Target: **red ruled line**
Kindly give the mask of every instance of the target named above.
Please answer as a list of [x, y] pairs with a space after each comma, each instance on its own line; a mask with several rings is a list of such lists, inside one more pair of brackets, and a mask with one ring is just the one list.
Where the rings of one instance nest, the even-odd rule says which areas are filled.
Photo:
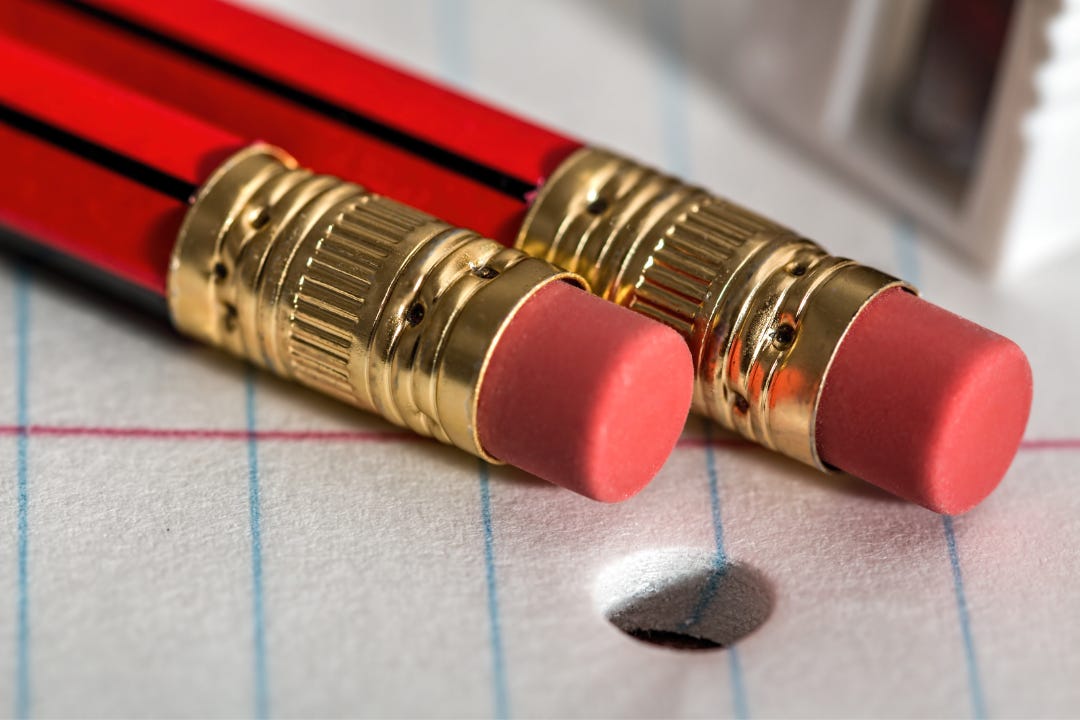
[[1046, 439], [1040, 439], [1026, 440], [1021, 443], [1021, 449], [1028, 450], [1080, 450], [1080, 438], [1050, 438]]
[[[32, 424], [24, 429], [28, 435], [46, 437], [92, 437], [110, 439], [223, 440], [246, 440], [294, 442], [380, 442], [384, 443], [426, 441], [427, 439], [405, 430], [363, 431], [321, 431], [261, 430], [250, 433], [244, 429], [170, 428], [42, 425]], [[759, 447], [753, 443], [737, 437], [707, 438], [691, 437], [679, 440], [678, 447], [685, 448], [716, 447], [738, 449]], [[1048, 438], [1022, 441], [1020, 449], [1029, 451], [1080, 450], [1080, 438]], [[17, 425], [0, 425], [0, 436], [14, 436], [22, 433], [24, 428]]]
[[[242, 429], [206, 429], [82, 426], [29, 425], [26, 429], [27, 435], [62, 437], [95, 437], [113, 439], [233, 440], [248, 440], [253, 438], [260, 441], [371, 442], [398, 442], [424, 440], [420, 436], [404, 431], [307, 431], [265, 430], [252, 433]], [[0, 435], [18, 435], [24, 430], [19, 425], [0, 426]]]

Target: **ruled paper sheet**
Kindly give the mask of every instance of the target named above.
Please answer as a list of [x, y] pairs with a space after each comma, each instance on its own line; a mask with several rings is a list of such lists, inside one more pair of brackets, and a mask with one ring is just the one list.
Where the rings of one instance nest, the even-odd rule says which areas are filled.
[[[733, 446], [696, 418], [658, 479], [633, 501], [606, 507], [429, 442], [402, 442], [385, 425], [178, 338], [164, 326], [54, 276], [0, 261], [0, 713], [32, 717], [212, 716], [653, 717], [1059, 716], [1080, 715], [1080, 413], [1079, 257], [1003, 287], [990, 288], [919, 231], [779, 141], [739, 111], [702, 58], [717, 56], [726, 30], [706, 3], [587, 2], [250, 0], [524, 113], [668, 168], [799, 228], [837, 253], [854, 256], [916, 282], [929, 299], [1016, 339], [1032, 357], [1036, 400], [1025, 444], [1001, 489], [971, 514], [946, 519], [841, 478], [828, 478], [759, 450]], [[773, 610], [761, 627], [728, 650], [681, 652], [639, 642], [604, 619], [636, 587], [663, 587], [723, 561], [749, 569], [771, 592]]]

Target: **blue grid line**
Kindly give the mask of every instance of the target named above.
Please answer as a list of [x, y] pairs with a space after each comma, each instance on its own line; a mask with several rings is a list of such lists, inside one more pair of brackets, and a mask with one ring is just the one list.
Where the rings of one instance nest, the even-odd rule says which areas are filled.
[[468, 51], [468, 19], [470, 11], [468, 0], [433, 0], [432, 13], [436, 28], [436, 39], [439, 61], [443, 77], [450, 82], [463, 87], [467, 86], [470, 73]]
[[[680, 4], [666, 3], [649, 3], [646, 21], [650, 24], [657, 42], [659, 57], [659, 101], [661, 130], [667, 167], [673, 172], [683, 176], [690, 176], [692, 165], [687, 119], [689, 112], [689, 94], [681, 28], [682, 16]], [[688, 625], [696, 623], [708, 605], [712, 601], [727, 568], [728, 558], [725, 550], [722, 511], [715, 451], [710, 441], [710, 425], [705, 421], [705, 456], [710, 498], [710, 511], [714, 532], [716, 552], [713, 571], [698, 603], [691, 613]], [[736, 718], [748, 718], [750, 714], [743, 670], [738, 648], [732, 644], [725, 654], [728, 659], [733, 711]]]
[[958, 615], [964, 647], [966, 669], [973, 717], [980, 720], [987, 717], [986, 705], [977, 660], [967, 601], [952, 516], [946, 515], [942, 517], [952, 576]]
[[484, 553], [490, 644], [492, 660], [493, 692], [496, 718], [509, 718], [509, 707], [504, 655], [502, 642], [496, 570], [494, 560], [494, 539], [491, 503], [489, 467], [482, 459], [479, 463], [479, 482], [482, 524], [484, 537]]
[[695, 605], [682, 625], [687, 630], [700, 622], [706, 610], [713, 601], [728, 567], [728, 560], [724, 544], [724, 536], [715, 452], [711, 442], [712, 437], [710, 421], [702, 419], [706, 466], [709, 490], [711, 517], [714, 533], [715, 552], [712, 562], [712, 571]]
[[[954, 518], [943, 514], [942, 523], [952, 575], [955, 600], [963, 645], [970, 700], [973, 717], [979, 719], [988, 717], [974, 640], [954, 525]], [[908, 281], [917, 284], [921, 277], [915, 229], [910, 219], [902, 218], [897, 221], [894, 231], [895, 249], [900, 274]]]
[[[705, 421], [705, 436], [706, 440], [705, 455], [709, 487], [711, 512], [716, 546], [716, 561], [717, 569], [712, 576], [718, 582], [722, 575], [720, 568], [726, 568], [728, 560], [725, 548], [718, 474], [716, 463], [716, 450], [710, 441], [711, 435], [709, 422]], [[727, 652], [729, 663], [729, 674], [732, 691], [733, 712], [736, 718], [744, 719], [750, 717], [748, 699], [740, 655], [736, 646], [732, 645]]]
[[681, 28], [681, 4], [652, 2], [647, 5], [648, 11], [647, 20], [652, 27], [659, 59], [659, 96], [657, 104], [659, 108], [664, 155], [669, 172], [684, 177], [689, 176], [692, 166], [690, 147], [688, 141], [689, 130], [686, 119], [688, 112], [688, 91]]
[[255, 370], [249, 366], [245, 380], [245, 402], [247, 433], [249, 522], [251, 543], [253, 641], [255, 708], [255, 717], [262, 719], [269, 717], [269, 706], [265, 630], [262, 553], [260, 482], [256, 428], [255, 385]]
[[896, 221], [894, 232], [894, 247], [899, 275], [905, 280], [916, 285], [920, 280], [920, 267], [918, 255], [915, 228], [910, 219], [902, 218]]
[[16, 270], [14, 299], [16, 327], [16, 360], [17, 424], [19, 429], [17, 440], [17, 575], [14, 717], [25, 718], [30, 716], [31, 696], [29, 645], [30, 639], [28, 584], [29, 515], [28, 473], [29, 382], [30, 280], [29, 271], [20, 266]]
[[715, 562], [718, 567], [726, 567], [728, 560], [726, 553], [724, 541], [724, 533], [722, 519], [722, 512], [716, 463], [715, 448], [712, 443], [712, 432], [711, 423], [707, 420], [703, 421], [704, 430], [706, 466], [709, 483], [711, 517], [713, 522], [716, 553]]
[[[508, 718], [510, 714], [505, 662], [502, 638], [497, 576], [494, 558], [494, 537], [489, 470], [488, 464], [481, 460], [479, 464], [479, 485], [481, 518], [484, 540], [484, 562], [490, 650], [492, 669], [492, 692], [495, 718]], [[468, 37], [468, 19], [470, 11], [468, 0], [433, 0], [432, 13], [436, 28], [436, 41], [443, 78], [462, 87], [467, 87], [469, 78]]]

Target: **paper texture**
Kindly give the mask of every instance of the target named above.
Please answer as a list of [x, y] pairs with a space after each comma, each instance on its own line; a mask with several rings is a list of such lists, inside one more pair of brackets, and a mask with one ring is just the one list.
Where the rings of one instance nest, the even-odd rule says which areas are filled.
[[[606, 507], [433, 443], [386, 438], [389, 426], [180, 339], [164, 326], [55, 276], [0, 260], [0, 694], [0, 713], [36, 716], [511, 716], [515, 717], [1060, 716], [1080, 714], [1080, 382], [1080, 329], [1074, 316], [1080, 258], [993, 290], [899, 218], [777, 141], [731, 103], [710, 68], [689, 61], [697, 44], [723, 41], [725, 28], [696, 25], [695, 6], [670, 3], [349, 2], [276, 0], [266, 6], [533, 117], [664, 166], [792, 225], [837, 253], [854, 256], [917, 282], [927, 298], [1019, 341], [1033, 361], [1037, 394], [1026, 443], [999, 491], [974, 512], [950, 521], [842, 478], [828, 478], [760, 450], [704, 442], [719, 435], [695, 418], [659, 478], [635, 500]], [[770, 617], [731, 651], [680, 652], [632, 640], [603, 618], [633, 587], [671, 583], [714, 562], [719, 544], [725, 556], [764, 577], [775, 602]]]

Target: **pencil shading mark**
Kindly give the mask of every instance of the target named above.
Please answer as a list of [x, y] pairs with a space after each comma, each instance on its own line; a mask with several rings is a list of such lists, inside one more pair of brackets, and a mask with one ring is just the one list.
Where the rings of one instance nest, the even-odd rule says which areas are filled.
[[495, 712], [496, 718], [509, 718], [509, 708], [504, 656], [501, 635], [501, 628], [496, 571], [494, 559], [494, 539], [490, 489], [489, 467], [482, 459], [479, 463], [479, 481], [482, 525], [484, 538], [484, 556], [490, 642], [492, 662], [493, 689]]
[[253, 634], [255, 713], [256, 718], [263, 719], [269, 717], [269, 703], [265, 635], [261, 524], [260, 482], [256, 428], [255, 385], [255, 369], [249, 367], [245, 381], [246, 418], [248, 433], [247, 451], [248, 459], [249, 522], [251, 545]]
[[954, 527], [954, 519], [946, 514], [942, 519], [952, 575], [959, 622], [962, 636], [970, 697], [973, 717], [980, 720], [987, 717], [986, 706], [977, 659], [969, 612]]
[[29, 271], [20, 266], [16, 270], [14, 299], [16, 330], [16, 406], [18, 428], [16, 456], [17, 474], [17, 570], [14, 714], [15, 718], [29, 718], [31, 709], [30, 648], [30, 628], [28, 586], [29, 515], [28, 470], [29, 383], [30, 281]]

